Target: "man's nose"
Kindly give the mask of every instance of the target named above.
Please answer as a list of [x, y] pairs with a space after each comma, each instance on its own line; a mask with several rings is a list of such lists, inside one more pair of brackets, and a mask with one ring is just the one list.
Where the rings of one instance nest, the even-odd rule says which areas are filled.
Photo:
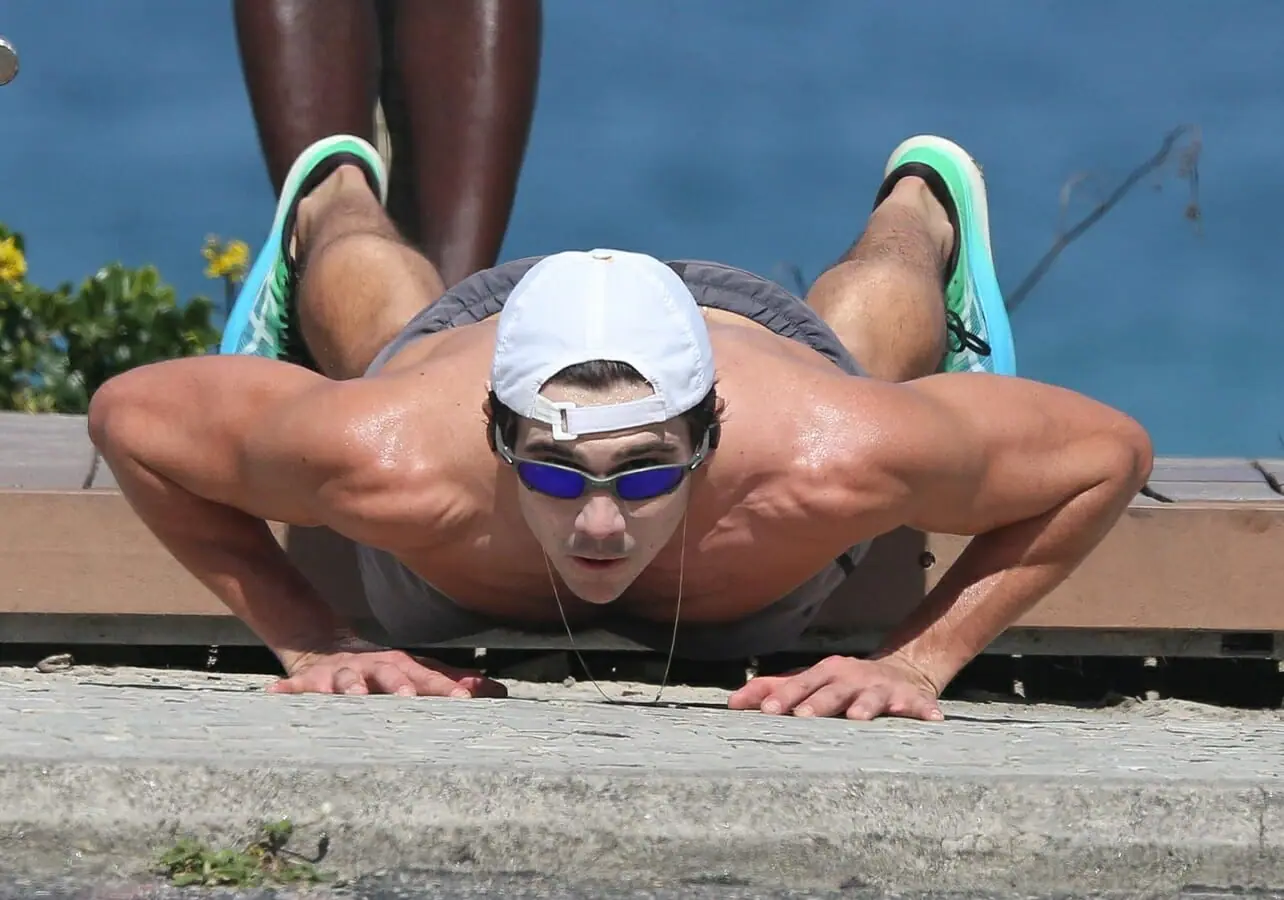
[[576, 520], [575, 527], [583, 535], [596, 541], [605, 541], [617, 537], [625, 531], [625, 521], [619, 506], [612, 497], [600, 494], [589, 498], [582, 508]]

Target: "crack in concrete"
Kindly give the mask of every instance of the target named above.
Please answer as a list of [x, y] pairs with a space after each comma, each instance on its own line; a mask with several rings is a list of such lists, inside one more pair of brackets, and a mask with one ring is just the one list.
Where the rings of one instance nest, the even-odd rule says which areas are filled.
[[1258, 851], [1260, 855], [1266, 853], [1267, 829], [1266, 821], [1269, 802], [1269, 792], [1264, 788], [1259, 788], [1260, 800], [1260, 804], [1258, 808]]

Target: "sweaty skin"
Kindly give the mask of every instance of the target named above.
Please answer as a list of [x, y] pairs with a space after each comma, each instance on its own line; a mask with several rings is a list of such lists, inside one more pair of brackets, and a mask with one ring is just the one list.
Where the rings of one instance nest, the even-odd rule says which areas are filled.
[[[778, 599], [852, 545], [905, 525], [926, 531], [980, 536], [872, 661], [834, 657], [795, 677], [757, 679], [731, 697], [734, 708], [867, 718], [886, 713], [940, 719], [935, 697], [969, 660], [1073, 570], [1107, 532], [1148, 476], [1153, 455], [1146, 433], [1133, 419], [1069, 390], [1008, 376], [939, 374], [899, 384], [845, 375], [813, 350], [729, 314], [707, 312], [725, 412], [721, 447], [689, 478], [682, 619], [712, 623], [737, 619]], [[495, 334], [494, 319], [428, 336], [407, 346], [373, 377], [339, 381], [287, 364], [256, 358], [217, 356], [168, 361], [131, 370], [100, 389], [90, 408], [90, 432], [136, 511], [172, 552], [276, 651], [290, 673], [327, 654], [326, 686], [335, 666], [348, 673], [325, 689], [342, 690], [356, 678], [334, 652], [344, 628], [272, 541], [264, 520], [330, 527], [358, 542], [388, 550], [461, 605], [504, 621], [558, 622], [545, 556], [522, 515], [515, 475], [492, 454], [485, 439], [483, 406]], [[673, 620], [684, 531], [676, 527], [656, 557], [612, 604], [617, 611], [667, 624]], [[499, 694], [496, 684], [430, 664], [428, 674], [391, 650], [377, 659], [381, 671], [353, 691]], [[600, 602], [577, 599], [560, 573], [556, 587], [571, 624], [584, 626], [604, 611]], [[689, 438], [670, 422], [651, 436], [672, 445], [675, 460], [691, 454]], [[607, 469], [613, 441], [638, 441], [636, 432], [584, 448], [587, 459]], [[552, 561], [584, 586], [594, 578], [566, 557]], [[610, 540], [612, 518], [605, 512], [583, 528]]]

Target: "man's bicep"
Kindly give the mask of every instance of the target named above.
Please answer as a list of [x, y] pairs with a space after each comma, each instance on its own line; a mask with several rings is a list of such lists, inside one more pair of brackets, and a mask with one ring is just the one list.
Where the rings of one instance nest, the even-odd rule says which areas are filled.
[[264, 518], [299, 525], [331, 525], [346, 515], [346, 508], [352, 505], [352, 494], [360, 491], [360, 478], [370, 454], [360, 435], [359, 419], [349, 396], [349, 383], [329, 381], [320, 389], [308, 391], [278, 405], [247, 429], [239, 446], [237, 490], [239, 507]]
[[889, 439], [893, 446], [888, 457], [905, 487], [908, 525], [926, 531], [974, 535], [1043, 514], [1145, 455], [1145, 435], [1130, 419], [1096, 401], [1062, 388], [1005, 376], [941, 375], [906, 386], [913, 396]]

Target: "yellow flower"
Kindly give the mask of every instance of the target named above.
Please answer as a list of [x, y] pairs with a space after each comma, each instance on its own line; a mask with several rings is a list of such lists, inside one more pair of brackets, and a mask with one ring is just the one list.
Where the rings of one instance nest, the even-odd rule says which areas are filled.
[[249, 249], [245, 242], [233, 239], [225, 244], [215, 237], [209, 237], [201, 253], [207, 262], [205, 273], [206, 277], [213, 279], [225, 278], [236, 281], [243, 280], [249, 269]]
[[24, 255], [18, 247], [13, 237], [7, 237], [0, 241], [0, 283], [16, 284], [24, 278], [27, 272], [27, 263]]

